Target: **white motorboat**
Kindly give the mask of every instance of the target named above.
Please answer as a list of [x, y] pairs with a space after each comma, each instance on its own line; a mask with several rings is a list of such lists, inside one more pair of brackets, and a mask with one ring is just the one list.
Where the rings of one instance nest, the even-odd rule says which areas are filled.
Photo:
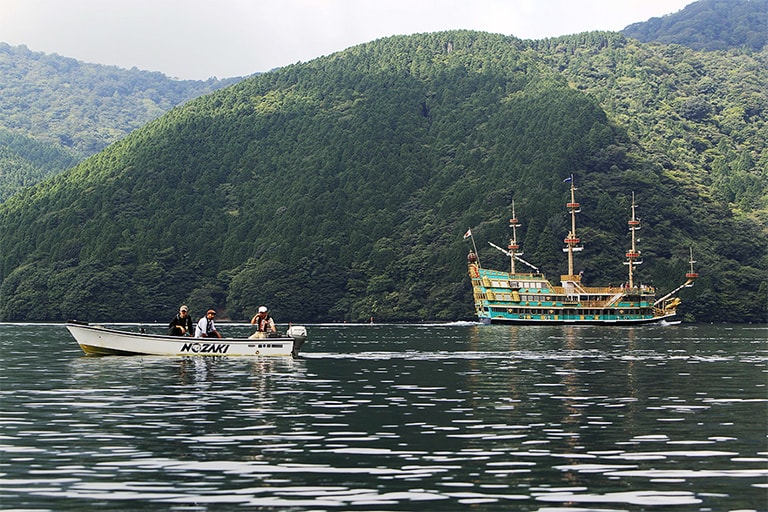
[[303, 326], [291, 326], [285, 334], [266, 335], [254, 338], [198, 338], [151, 334], [118, 330], [76, 321], [69, 321], [65, 325], [84, 352], [89, 355], [147, 355], [182, 356], [297, 356], [307, 338], [307, 329]]

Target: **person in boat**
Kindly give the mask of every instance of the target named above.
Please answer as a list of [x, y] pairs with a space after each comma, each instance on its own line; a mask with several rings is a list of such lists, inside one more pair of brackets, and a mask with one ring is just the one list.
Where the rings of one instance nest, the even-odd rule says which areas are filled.
[[192, 336], [194, 333], [194, 324], [188, 312], [188, 308], [185, 304], [180, 307], [179, 313], [169, 322], [169, 335], [176, 336], [186, 336], [184, 335]]
[[277, 332], [277, 330], [274, 321], [268, 312], [268, 308], [265, 306], [260, 306], [257, 313], [251, 320], [251, 325], [256, 325], [257, 329], [256, 333], [253, 334], [252, 337], [263, 337]]
[[222, 338], [221, 334], [217, 330], [214, 322], [214, 318], [216, 315], [216, 311], [212, 308], [207, 310], [206, 315], [198, 321], [195, 331], [195, 338], [214, 337]]

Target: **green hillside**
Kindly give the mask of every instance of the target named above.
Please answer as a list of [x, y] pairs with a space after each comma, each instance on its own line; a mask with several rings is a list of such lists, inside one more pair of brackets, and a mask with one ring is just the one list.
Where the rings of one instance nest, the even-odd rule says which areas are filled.
[[13, 132], [0, 128], [0, 203], [22, 189], [33, 185], [78, 163], [81, 159], [77, 154], [64, 148], [57, 144], [43, 142], [32, 137]]
[[240, 78], [220, 79], [212, 78], [206, 81], [174, 80], [160, 73], [85, 63], [71, 58], [31, 51], [24, 46], [12, 46], [0, 42], [0, 181], [0, 202], [19, 190], [57, 173], [93, 154], [174, 107], [188, 100], [238, 82]]
[[635, 23], [625, 28], [622, 33], [627, 36], [643, 42], [657, 42], [665, 44], [680, 44], [696, 50], [724, 50], [746, 48], [757, 52], [768, 44], [768, 0], [699, 0], [688, 5], [679, 12], [660, 17], [655, 17], [643, 22]]
[[768, 93], [764, 86], [768, 81], [768, 46], [755, 53], [738, 51], [720, 52], [699, 52], [676, 45], [642, 44], [615, 34], [594, 32], [560, 38], [529, 42], [531, 46], [555, 70], [560, 71], [573, 87], [595, 98], [613, 121], [624, 129], [634, 143], [640, 146], [644, 157], [683, 185], [696, 187], [698, 193], [724, 204], [737, 214], [753, 218], [768, 227], [768, 153], [765, 142], [768, 138]]
[[[730, 91], [730, 79], [765, 79], [764, 54], [714, 55], [711, 61], [694, 52], [633, 43], [616, 34], [589, 34], [536, 43], [477, 32], [459, 31], [382, 39], [322, 58], [255, 77], [178, 107], [63, 174], [0, 204], [0, 320], [166, 320], [183, 301], [196, 312], [214, 304], [232, 319], [243, 320], [261, 303], [268, 303], [279, 321], [355, 321], [367, 319], [409, 321], [471, 319], [472, 303], [462, 235], [469, 226], [482, 245], [480, 256], [485, 266], [504, 266], [506, 260], [483, 242], [505, 243], [510, 202], [514, 199], [525, 228], [519, 232], [526, 258], [554, 277], [565, 269], [561, 238], [567, 233], [565, 177], [575, 174], [583, 207], [581, 236], [587, 246], [577, 262], [588, 283], [623, 282], [630, 193], [636, 192], [643, 221], [641, 280], [664, 291], [679, 285], [687, 268], [688, 248], [693, 247], [703, 279], [684, 293], [680, 312], [693, 321], [764, 321], [768, 291], [765, 231], [765, 154], [753, 137], [764, 133], [766, 113], [759, 90]], [[758, 188], [724, 197], [724, 184], [737, 173]], [[705, 115], [686, 105], [680, 92], [691, 90], [712, 109]], [[622, 71], [601, 79], [604, 68]], [[756, 109], [744, 104], [755, 95]], [[724, 111], [742, 108], [741, 116]], [[707, 69], [724, 71], [708, 77]]]

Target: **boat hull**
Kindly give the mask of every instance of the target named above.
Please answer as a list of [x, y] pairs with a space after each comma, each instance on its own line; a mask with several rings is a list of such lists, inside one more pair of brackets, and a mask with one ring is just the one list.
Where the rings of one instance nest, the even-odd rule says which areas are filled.
[[675, 317], [675, 313], [666, 315], [646, 318], [624, 319], [563, 319], [559, 320], [549, 319], [529, 319], [497, 318], [492, 318], [480, 317], [479, 320], [482, 324], [491, 325], [500, 325], [498, 324], [515, 325], [614, 325], [618, 326], [633, 325], [641, 325], [665, 322], [669, 322], [671, 318]]
[[97, 326], [74, 323], [67, 323], [66, 327], [84, 352], [89, 355], [144, 355], [179, 356], [297, 356], [306, 340], [306, 330], [294, 330], [305, 335], [256, 338], [195, 338], [127, 332]]

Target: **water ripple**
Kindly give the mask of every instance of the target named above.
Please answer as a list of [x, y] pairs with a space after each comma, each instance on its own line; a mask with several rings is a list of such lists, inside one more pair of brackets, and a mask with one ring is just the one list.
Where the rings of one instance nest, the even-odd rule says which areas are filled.
[[303, 359], [84, 357], [57, 326], [0, 326], [0, 349], [45, 346], [46, 350], [24, 350], [6, 361], [0, 377], [0, 500], [22, 510], [79, 510], [112, 507], [146, 510], [224, 510], [231, 506], [302, 510], [408, 510], [418, 507], [462, 510], [640, 510], [656, 506], [684, 507], [688, 510], [764, 510], [768, 475], [764, 422], [743, 420], [767, 417], [765, 342], [758, 344], [759, 330], [731, 330], [719, 337], [710, 329], [520, 329], [457, 325], [449, 326], [318, 326]]

